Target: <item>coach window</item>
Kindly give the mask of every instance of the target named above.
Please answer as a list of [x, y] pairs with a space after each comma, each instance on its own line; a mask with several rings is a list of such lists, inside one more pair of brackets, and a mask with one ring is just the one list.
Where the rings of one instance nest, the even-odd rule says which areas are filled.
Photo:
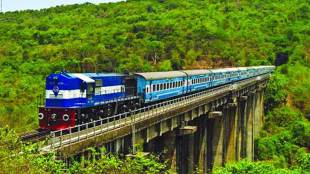
[[156, 89], [155, 87], [156, 87], [153, 83], [152, 87], [153, 89], [152, 90], [153, 92], [157, 90]]

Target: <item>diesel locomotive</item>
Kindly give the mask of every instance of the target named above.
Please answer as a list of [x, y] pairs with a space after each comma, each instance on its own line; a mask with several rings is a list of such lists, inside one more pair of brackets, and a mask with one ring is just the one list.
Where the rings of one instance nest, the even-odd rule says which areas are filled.
[[117, 114], [130, 111], [146, 105], [182, 96], [234, 82], [273, 72], [275, 67], [273, 66], [256, 66], [254, 67], [245, 67], [233, 68], [194, 70], [171, 71], [165, 72], [150, 72], [127, 74], [105, 73], [69, 73], [63, 72], [49, 75], [46, 79], [45, 105], [40, 107], [38, 116], [39, 120], [39, 125], [41, 130], [58, 130], [76, 126], [76, 125], [108, 117]]

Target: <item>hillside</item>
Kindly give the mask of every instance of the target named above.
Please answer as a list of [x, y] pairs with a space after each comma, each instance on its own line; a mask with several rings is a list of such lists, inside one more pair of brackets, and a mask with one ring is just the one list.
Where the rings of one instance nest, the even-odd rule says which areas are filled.
[[268, 87], [266, 98], [266, 125], [262, 133], [262, 138], [256, 141], [258, 147], [257, 158], [261, 160], [272, 160], [276, 166], [294, 168], [304, 165], [301, 169], [309, 167], [310, 158], [308, 153], [310, 145], [310, 31], [310, 5], [308, 0], [242, 1], [217, 1], [213, 0], [205, 1], [191, 0], [187, 1], [167, 0], [133, 0], [125, 2], [95, 5], [90, 4], [63, 6], [37, 11], [8, 12], [0, 15], [0, 127], [6, 126], [20, 132], [37, 128], [37, 98], [44, 93], [44, 78], [50, 73], [65, 70], [72, 72], [81, 72], [94, 71], [101, 72], [146, 71], [182, 69], [195, 69], [221, 67], [261, 65], [275, 64], [279, 66]]
[[35, 127], [36, 121], [36, 100], [39, 94], [44, 94], [44, 77], [50, 73], [65, 69], [72, 72], [94, 71], [121, 72], [125, 70], [134, 71], [144, 71], [204, 68], [230, 66], [242, 66], [272, 64], [278, 56], [283, 61], [288, 57], [291, 62], [301, 62], [304, 66], [309, 66], [309, 5], [306, 0], [292, 1], [279, 1], [271, 3], [238, 1], [229, 3], [220, 2], [188, 1], [162, 1], [133, 1], [110, 4], [95, 5], [91, 4], [63, 6], [37, 11], [11, 12], [0, 15], [0, 65], [1, 69], [0, 78], [0, 115], [1, 113], [0, 124], [23, 130]]

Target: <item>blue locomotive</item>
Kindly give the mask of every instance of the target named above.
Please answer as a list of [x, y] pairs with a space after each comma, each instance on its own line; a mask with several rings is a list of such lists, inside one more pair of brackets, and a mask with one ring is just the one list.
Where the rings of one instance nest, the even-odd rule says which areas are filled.
[[46, 78], [46, 93], [45, 106], [39, 107], [39, 124], [41, 129], [58, 130], [95, 120], [108, 117], [113, 115], [131, 110], [150, 104], [177, 97], [238, 81], [264, 74], [274, 71], [275, 66], [258, 66], [254, 67], [227, 68], [221, 69], [199, 70], [168, 71], [170, 72], [151, 72], [128, 74], [102, 73], [66, 73], [52, 74]]

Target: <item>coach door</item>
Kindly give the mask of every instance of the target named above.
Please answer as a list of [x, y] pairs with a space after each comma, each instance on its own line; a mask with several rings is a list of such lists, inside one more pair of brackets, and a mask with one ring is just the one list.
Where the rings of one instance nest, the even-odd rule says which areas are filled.
[[137, 96], [137, 79], [133, 76], [126, 76], [124, 79], [125, 89], [126, 97], [133, 96]]

